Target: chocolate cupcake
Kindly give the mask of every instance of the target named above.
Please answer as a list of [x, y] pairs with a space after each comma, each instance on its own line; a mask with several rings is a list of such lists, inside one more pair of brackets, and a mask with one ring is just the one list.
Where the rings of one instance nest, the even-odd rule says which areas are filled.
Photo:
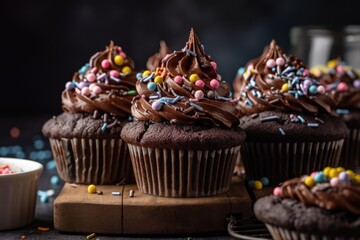
[[288, 56], [273, 40], [269, 47], [265, 49], [263, 54], [258, 58], [249, 62], [245, 72], [234, 82], [235, 96], [239, 96], [238, 106], [243, 115], [240, 119], [240, 125], [246, 132], [246, 140], [241, 150], [241, 159], [245, 168], [245, 172], [247, 180], [258, 180], [265, 176], [270, 180], [270, 184], [277, 184], [282, 181], [312, 171], [318, 170], [328, 166], [334, 166], [338, 165], [343, 142], [346, 135], [346, 127], [342, 120], [329, 114], [335, 103], [329, 96], [325, 95], [325, 88], [309, 71], [301, 60], [294, 56]]
[[162, 59], [164, 59], [167, 55], [171, 53], [171, 51], [166, 44], [166, 42], [162, 40], [161, 42], [160, 40], [160, 47], [159, 52], [156, 53], [148, 58], [148, 60], [146, 64], [147, 70], [151, 71], [155, 71], [157, 67], [161, 67]]
[[44, 125], [42, 130], [44, 135], [49, 138], [59, 176], [66, 182], [85, 184], [114, 184], [122, 182], [130, 182], [133, 177], [133, 172], [127, 146], [120, 137], [120, 133], [124, 124], [128, 122], [131, 111], [131, 100], [137, 93], [135, 89], [136, 76], [133, 60], [125, 54], [121, 47], [115, 46], [113, 42], [103, 51], [97, 53], [91, 57], [89, 63], [85, 64], [79, 71], [75, 73], [71, 82], [66, 83], [66, 88], [62, 93], [62, 103], [63, 113], [47, 121]]
[[136, 86], [140, 96], [133, 101], [132, 113], [136, 121], [126, 125], [121, 132], [121, 136], [128, 144], [137, 184], [140, 191], [152, 195], [168, 197], [200, 197], [213, 195], [226, 192], [230, 185], [236, 159], [239, 153], [240, 146], [244, 139], [244, 133], [239, 127], [238, 112], [230, 96], [230, 86], [222, 80], [218, 73], [216, 64], [205, 52], [193, 30], [191, 30], [189, 39], [182, 51], [176, 51], [166, 57], [163, 61], [163, 66], [153, 71], [144, 71], [138, 78]]
[[360, 173], [360, 148], [359, 150], [360, 142], [360, 78], [358, 73], [349, 65], [342, 61], [339, 58], [328, 62], [327, 66], [313, 68], [312, 72], [319, 77], [321, 83], [325, 85], [327, 92], [336, 100], [336, 112], [346, 123], [348, 130], [348, 134], [345, 140], [341, 156], [341, 164], [347, 168], [355, 169], [355, 171]]
[[290, 239], [294, 240], [301, 239], [360, 239], [360, 175], [357, 175], [351, 170], [344, 171], [344, 168], [325, 168], [323, 171], [315, 172], [308, 176], [304, 176], [286, 181], [279, 187], [274, 189], [274, 195], [263, 197], [256, 201], [254, 207], [254, 212], [257, 218], [265, 224], [274, 239]]

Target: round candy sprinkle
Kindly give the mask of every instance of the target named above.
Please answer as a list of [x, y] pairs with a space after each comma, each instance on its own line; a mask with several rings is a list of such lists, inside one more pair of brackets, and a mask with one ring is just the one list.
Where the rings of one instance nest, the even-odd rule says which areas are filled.
[[262, 177], [260, 180], [263, 186], [268, 186], [269, 184], [269, 179], [266, 177]]
[[349, 170], [344, 171], [349, 175], [350, 179], [354, 179], [356, 175], [354, 172], [355, 171]]
[[347, 84], [343, 82], [340, 82], [337, 86], [337, 91], [346, 91], [348, 88]]
[[350, 176], [344, 171], [340, 173], [338, 177], [339, 180], [344, 183], [349, 183], [350, 181]]
[[215, 92], [210, 90], [209, 92], [208, 90], [207, 97], [210, 99], [214, 99], [215, 97]]
[[149, 70], [145, 70], [142, 74], [142, 76], [143, 78], [148, 77], [151, 73]]
[[326, 181], [326, 178], [323, 172], [319, 172], [315, 174], [314, 179], [316, 183], [321, 183]]
[[110, 62], [106, 59], [105, 59], [101, 62], [101, 66], [105, 69], [109, 68], [110, 66]]
[[141, 79], [142, 77], [142, 73], [137, 73], [136, 76], [137, 79]]
[[199, 80], [199, 78], [198, 74], [191, 74], [189, 78], [190, 81], [194, 83], [195, 82], [198, 80]]
[[305, 178], [304, 183], [305, 185], [311, 188], [315, 185], [315, 182], [313, 177], [309, 176]]
[[72, 90], [76, 87], [75, 86], [72, 82], [67, 82], [65, 86], [65, 89], [68, 90]]
[[273, 191], [273, 195], [280, 197], [282, 195], [282, 191], [280, 187], [275, 187]]
[[309, 76], [310, 75], [310, 71], [307, 69], [306, 68], [303, 72], [303, 76]]
[[95, 67], [91, 69], [91, 73], [92, 73], [96, 74], [98, 70], [97, 67]]
[[263, 188], [263, 186], [262, 182], [257, 180], [257, 181], [254, 182], [254, 184], [253, 188], [257, 190], [259, 190]]
[[119, 77], [119, 72], [116, 70], [111, 70], [110, 72], [110, 76], [115, 77], [115, 78]]
[[175, 82], [176, 83], [180, 85], [181, 83], [182, 85], [183, 80], [181, 76], [175, 76], [174, 80]]
[[358, 79], [356, 80], [354, 80], [353, 85], [355, 88], [360, 88], [360, 80]]
[[252, 189], [254, 186], [255, 181], [251, 180], [250, 181], [249, 180], [247, 184], [248, 188]]
[[268, 61], [267, 59], [266, 65], [268, 68], [272, 68], [276, 66], [276, 61], [275, 63], [274, 59], [269, 59]]
[[88, 74], [87, 74], [86, 78], [89, 82], [93, 83], [91, 82], [95, 82], [96, 78], [96, 77], [94, 73], [90, 73]]
[[95, 94], [99, 94], [103, 91], [102, 90], [99, 86], [95, 86], [92, 88], [92, 92]]
[[339, 64], [336, 68], [336, 71], [340, 73], [342, 73], [344, 71], [344, 67], [340, 65]]
[[329, 177], [329, 172], [330, 174], [331, 167], [325, 167], [323, 170], [323, 172], [325, 176], [325, 177]]
[[215, 79], [212, 79], [210, 82], [210, 86], [215, 89], [217, 89], [220, 85], [219, 81]]
[[356, 182], [356, 183], [360, 184], [360, 175], [356, 175], [354, 178]]
[[81, 90], [81, 94], [87, 96], [88, 94], [89, 96], [91, 92], [89, 88], [89, 87], [83, 87]]
[[283, 58], [279, 57], [280, 58], [277, 58], [275, 62], [276, 62], [276, 65], [281, 66], [283, 66], [285, 64], [285, 60]]
[[89, 185], [87, 191], [88, 189], [88, 193], [92, 193], [90, 194], [96, 193], [96, 186], [93, 184], [91, 184]]
[[217, 65], [216, 62], [212, 61], [210, 63], [214, 69], [217, 69]]
[[317, 88], [317, 92], [320, 94], [324, 94], [325, 92], [325, 87], [321, 85], [320, 84]]
[[339, 184], [339, 179], [336, 177], [332, 178], [331, 177], [330, 184], [332, 187], [337, 187]]
[[126, 56], [125, 51], [124, 53], [123, 51], [119, 53], [122, 58], [125, 59], [126, 59], [127, 55]]
[[59, 178], [57, 175], [55, 175], [51, 177], [50, 181], [51, 185], [55, 186], [59, 184], [60, 183], [60, 179]]
[[157, 111], [161, 110], [162, 104], [160, 101], [154, 101], [152, 104], [152, 109]]
[[241, 76], [241, 74], [242, 76], [245, 71], [245, 68], [244, 67], [240, 67], [238, 70], [237, 74]]
[[91, 83], [89, 86], [90, 91], [92, 91], [95, 86], [97, 86], [97, 84], [95, 83]]
[[147, 84], [147, 88], [151, 91], [155, 91], [157, 87], [156, 88], [156, 83], [152, 82], [150, 82]]
[[303, 82], [304, 86], [308, 87], [312, 85], [312, 81], [308, 79], [307, 79]]
[[308, 91], [312, 94], [316, 94], [317, 92], [317, 86], [313, 85], [311, 85], [308, 90], [310, 90]]
[[114, 58], [114, 61], [116, 65], [121, 66], [124, 62], [124, 58], [122, 56], [118, 55], [117, 54]]
[[318, 172], [313, 172], [309, 175], [314, 178]]
[[132, 71], [130, 67], [129, 66], [125, 66], [124, 68], [123, 66], [122, 73], [127, 74], [131, 73]]
[[282, 93], [283, 92], [287, 92], [289, 90], [289, 86], [288, 83], [284, 83], [281, 88]]
[[205, 85], [204, 81], [203, 81], [200, 79], [196, 81], [195, 84], [197, 86], [201, 88], [203, 88]]
[[199, 90], [197, 90], [194, 95], [195, 98], [199, 100], [203, 98], [204, 98], [204, 94], [203, 91]]
[[341, 167], [337, 167], [336, 170], [339, 174], [340, 173], [346, 170], [344, 169], [346, 168]]
[[338, 172], [335, 168], [332, 168], [329, 172], [329, 176], [327, 177], [332, 178], [337, 177], [339, 173]]
[[163, 81], [163, 77], [161, 76], [156, 76], [154, 80], [155, 83], [157, 84], [161, 84]]
[[89, 84], [85, 82], [80, 82], [78, 85], [79, 88], [81, 89], [85, 87], [88, 87]]

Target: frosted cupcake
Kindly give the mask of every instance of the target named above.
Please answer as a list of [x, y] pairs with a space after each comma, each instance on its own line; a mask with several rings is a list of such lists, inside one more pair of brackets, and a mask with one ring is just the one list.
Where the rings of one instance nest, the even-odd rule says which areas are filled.
[[104, 51], [97, 53], [91, 57], [89, 63], [85, 64], [79, 71], [75, 73], [71, 82], [66, 83], [66, 87], [62, 94], [62, 103], [63, 113], [47, 121], [43, 127], [43, 134], [50, 139], [51, 148], [55, 159], [59, 176], [66, 182], [86, 184], [112, 184], [128, 182], [132, 179], [133, 174], [127, 146], [119, 136], [123, 126], [129, 121], [131, 101], [136, 94], [135, 85], [136, 79], [134, 69], [134, 63], [131, 58], [126, 55], [122, 48], [111, 42]]
[[128, 144], [137, 184], [140, 191], [152, 195], [168, 197], [195, 197], [210, 196], [228, 191], [237, 156], [244, 138], [244, 132], [237, 127], [239, 123], [237, 110], [230, 96], [230, 86], [222, 80], [217, 71], [217, 65], [205, 52], [193, 30], [191, 30], [188, 42], [182, 50], [174, 52], [163, 59], [163, 66], [153, 71], [146, 71], [138, 75], [138, 80], [136, 86], [140, 96], [133, 101], [132, 114], [137, 121], [127, 124], [121, 132], [121, 136]]
[[268, 178], [271, 184], [277, 184], [284, 180], [329, 166], [334, 166], [338, 165], [343, 142], [346, 135], [346, 127], [342, 120], [329, 114], [335, 104], [332, 98], [325, 94], [325, 87], [315, 78], [310, 73], [302, 61], [296, 57], [287, 55], [273, 40], [270, 45], [259, 58], [250, 61], [241, 77], [234, 81], [235, 96], [239, 96], [238, 106], [243, 116], [240, 120], [240, 125], [246, 132], [246, 140], [241, 151], [241, 159], [245, 168], [245, 173], [248, 180], [258, 180], [264, 177]]
[[320, 82], [326, 86], [326, 91], [336, 100], [336, 113], [339, 114], [346, 124], [348, 129], [348, 135], [345, 140], [341, 157], [342, 165], [347, 168], [355, 169], [355, 171], [360, 172], [360, 97], [360, 78], [357, 72], [349, 65], [339, 59], [339, 58], [328, 62], [327, 66], [314, 68], [312, 71], [315, 75], [319, 76]]

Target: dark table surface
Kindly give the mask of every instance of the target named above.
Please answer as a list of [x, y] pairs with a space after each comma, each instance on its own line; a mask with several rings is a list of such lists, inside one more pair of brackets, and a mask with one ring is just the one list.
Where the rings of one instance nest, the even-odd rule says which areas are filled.
[[[51, 189], [55, 192], [54, 196], [48, 198], [46, 203], [42, 201], [38, 195], [34, 222], [28, 226], [14, 230], [0, 231], [0, 239], [21, 239], [23, 235], [28, 239], [84, 239], [92, 232], [77, 234], [62, 233], [54, 229], [53, 218], [53, 201], [62, 189], [64, 183], [61, 179], [57, 184], [51, 184], [51, 178], [57, 175], [56, 168], [48, 168], [53, 160], [48, 141], [41, 133], [41, 128], [44, 122], [52, 116], [43, 115], [34, 117], [22, 116], [4, 116], [0, 117], [0, 157], [11, 157], [35, 160], [43, 164], [44, 168], [40, 178], [39, 187], [39, 191], [46, 191]], [[206, 239], [232, 239], [226, 231], [222, 233], [214, 233], [206, 235], [198, 235], [190, 234], [178, 236], [113, 236], [97, 235], [92, 239], [126, 239], [130, 238], [135, 239]], [[16, 128], [21, 133], [17, 136], [11, 134], [11, 129]], [[39, 231], [37, 227], [44, 227], [51, 229], [46, 232]]]

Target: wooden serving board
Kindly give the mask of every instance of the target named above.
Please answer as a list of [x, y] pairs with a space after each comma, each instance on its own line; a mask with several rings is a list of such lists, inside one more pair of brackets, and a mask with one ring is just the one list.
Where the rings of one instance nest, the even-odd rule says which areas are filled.
[[[174, 234], [197, 233], [204, 233], [225, 231], [227, 225], [226, 218], [232, 215], [240, 215], [245, 218], [251, 216], [251, 201], [243, 182], [240, 178], [234, 177], [232, 183], [228, 192], [211, 197], [195, 198], [169, 198], [159, 197], [143, 194], [137, 190], [136, 185], [123, 185], [119, 186], [111, 185], [105, 185], [97, 186], [98, 190], [102, 191], [104, 195], [91, 194], [87, 193], [87, 185], [78, 185], [75, 187], [70, 184], [65, 184], [61, 192], [54, 202], [54, 223], [55, 229], [65, 232], [82, 233], [86, 233], [93, 232], [101, 234]], [[130, 190], [135, 190], [135, 196], [130, 198], [129, 194]], [[111, 192], [120, 192], [122, 196], [113, 196]]]

